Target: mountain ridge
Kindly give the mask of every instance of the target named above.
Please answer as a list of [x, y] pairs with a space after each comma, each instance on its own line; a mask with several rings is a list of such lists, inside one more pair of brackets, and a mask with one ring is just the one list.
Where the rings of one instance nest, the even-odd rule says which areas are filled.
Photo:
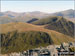
[[[10, 19], [13, 18], [15, 21], [18, 21], [18, 22], [26, 22], [33, 19], [32, 18], [38, 18], [38, 19], [42, 19], [42, 18], [48, 17], [48, 16], [62, 16], [68, 19], [70, 19], [71, 21], [75, 21], [75, 16], [74, 16], [75, 10], [72, 9], [66, 10], [65, 11], [55, 12], [55, 13], [44, 13], [44, 12], [40, 12], [40, 11], [33, 11], [33, 12], [22, 12], [22, 13], [17, 13], [18, 12], [6, 11], [6, 12], [0, 12], [0, 19], [1, 17], [10, 17]], [[4, 21], [4, 19], [2, 19], [2, 21], [7, 22], [7, 20], [6, 21]], [[11, 21], [12, 21], [12, 20]], [[9, 22], [8, 23], [9, 23]]]
[[74, 36], [74, 23], [66, 19], [61, 16], [55, 16], [53, 17], [49, 17], [42, 19], [32, 22], [32, 24], [39, 25], [45, 25], [45, 28], [48, 29], [57, 31], [61, 33], [66, 34], [70, 36]]
[[[18, 30], [16, 31], [20, 32], [33, 31], [40, 31], [48, 33], [51, 37], [53, 41], [55, 44], [59, 44], [63, 42], [75, 41], [73, 39], [73, 37], [66, 35], [63, 34], [53, 30], [49, 30], [44, 28], [45, 27], [39, 26], [38, 26], [31, 24], [20, 22], [16, 22], [18, 23], [12, 23], [4, 24], [0, 24], [1, 28], [1, 33], [6, 33], [14, 31]], [[58, 41], [59, 38], [61, 40]], [[60, 37], [61, 37], [62, 38], [60, 38]], [[64, 40], [63, 41], [63, 39], [64, 39]]]

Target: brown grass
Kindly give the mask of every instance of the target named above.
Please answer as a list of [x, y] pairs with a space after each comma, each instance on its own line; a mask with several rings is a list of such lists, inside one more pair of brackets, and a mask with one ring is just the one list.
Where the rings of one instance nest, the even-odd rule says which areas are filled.
[[13, 31], [18, 30], [18, 32], [32, 31], [41, 31], [46, 32], [51, 36], [53, 41], [54, 41], [55, 44], [59, 44], [63, 42], [70, 42], [74, 41], [74, 38], [63, 34], [52, 30], [44, 29], [44, 26], [38, 26], [26, 23], [20, 22], [16, 22], [18, 23], [12, 23], [4, 24], [0, 24], [1, 31], [0, 32], [3, 33], [9, 32]]

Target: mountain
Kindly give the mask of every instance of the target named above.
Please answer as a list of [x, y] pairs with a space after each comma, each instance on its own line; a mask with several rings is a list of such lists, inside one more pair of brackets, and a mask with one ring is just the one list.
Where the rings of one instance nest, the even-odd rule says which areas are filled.
[[47, 29], [53, 30], [57, 31], [66, 35], [73, 36], [74, 36], [74, 23], [66, 19], [61, 16], [56, 16], [54, 17], [49, 17], [42, 19], [32, 22], [32, 24], [39, 25], [46, 25], [44, 27]]
[[[66, 18], [72, 20], [70, 21], [75, 21], [74, 17], [75, 19], [74, 14], [75, 10], [71, 9], [63, 11], [52, 13], [46, 13], [38, 11], [28, 12], [19, 13], [15, 12], [8, 11], [4, 12], [0, 12], [0, 18], [3, 17], [10, 17], [10, 18], [9, 22], [11, 20], [13, 22], [11, 19], [12, 18], [19, 22], [27, 22], [33, 19], [33, 18], [42, 19], [49, 16], [62, 16]], [[2, 19], [0, 20], [5, 21], [2, 23], [7, 23], [5, 22], [10, 23], [6, 21], [9, 19], [6, 20]]]
[[34, 48], [42, 46], [46, 46], [52, 44], [61, 44], [63, 42], [73, 42], [74, 40], [74, 38], [70, 36], [65, 35], [56, 31], [52, 30], [45, 29], [43, 26], [38, 26], [26, 23], [20, 22], [15, 22], [15, 23], [1, 24], [0, 25], [1, 29], [0, 33], [1, 37], [1, 44], [2, 48], [1, 49], [2, 51], [0, 52], [4, 53], [8, 53], [15, 52], [24, 51], [25, 50]]
[[19, 15], [19, 13], [8, 11], [4, 12], [0, 12], [0, 16], [5, 16], [13, 18]]
[[2, 12], [0, 12], [0, 16], [4, 16], [15, 17], [22, 17], [24, 16], [27, 17], [25, 16], [29, 17], [27, 16], [32, 17], [36, 17], [41, 18], [47, 16], [62, 16], [68, 18], [75, 18], [74, 16], [75, 10], [71, 9], [67, 9], [69, 10], [59, 11], [61, 12], [50, 13], [46, 13], [38, 11], [28, 12], [19, 13], [10, 11]]
[[41, 46], [45, 46], [53, 44], [56, 45], [57, 43], [57, 45], [62, 43], [64, 42], [68, 43], [69, 42], [73, 42], [75, 41], [74, 36], [74, 23], [64, 18], [74, 18], [73, 15], [73, 11], [71, 10], [66, 11], [68, 12], [64, 11], [60, 13], [58, 12], [59, 13], [49, 14], [37, 11], [33, 12], [29, 12], [19, 13], [9, 11], [5, 12], [0, 12], [0, 23], [1, 21], [0, 26], [1, 31], [0, 29], [1, 41], [1, 52], [4, 53], [8, 53], [15, 52], [24, 51], [30, 49], [36, 48]]
[[[69, 36], [63, 34], [53, 30], [45, 29], [44, 26], [38, 26], [31, 24], [20, 22], [15, 22], [15, 23], [1, 24], [0, 25], [1, 29], [0, 33], [4, 33], [2, 34], [14, 31], [16, 31], [17, 29], [18, 33], [29, 31], [39, 31], [48, 33], [51, 37], [53, 41], [55, 44], [59, 44], [63, 42], [66, 42], [73, 41], [73, 37]], [[58, 40], [59, 38], [59, 42]]]
[[7, 12], [0, 12], [0, 16], [5, 16], [13, 18], [22, 17], [28, 18], [28, 17], [32, 18], [34, 17], [37, 18], [35, 17], [40, 18], [47, 16], [48, 14], [49, 13], [44, 13], [39, 11], [27, 12], [20, 13], [9, 11], [5, 11]]
[[[39, 11], [34, 11], [34, 12], [24, 12], [24, 13], [16, 13], [16, 12], [11, 12], [12, 11], [0, 12], [0, 19], [2, 21], [2, 24], [9, 23], [8, 21], [11, 21], [11, 22], [17, 21], [17, 22], [27, 22], [33, 19], [33, 18], [37, 18], [38, 20], [39, 18], [43, 18], [49, 15], [47, 13], [39, 12]], [[8, 17], [11, 19], [8, 19]], [[12, 20], [12, 19], [14, 19]], [[13, 21], [13, 20], [15, 20]], [[5, 19], [6, 18], [6, 19]]]
[[74, 14], [75, 12], [75, 10], [71, 9], [63, 11], [62, 11], [51, 14], [51, 15], [56, 16], [62, 16], [66, 18], [67, 18], [71, 19], [69, 18], [75, 18]]

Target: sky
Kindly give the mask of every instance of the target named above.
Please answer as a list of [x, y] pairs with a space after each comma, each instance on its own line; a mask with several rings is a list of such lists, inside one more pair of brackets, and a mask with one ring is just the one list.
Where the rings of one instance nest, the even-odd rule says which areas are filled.
[[1, 1], [1, 12], [9, 11], [18, 12], [27, 12], [38, 11], [48, 13], [52, 13], [66, 10], [70, 9], [74, 9], [74, 1]]

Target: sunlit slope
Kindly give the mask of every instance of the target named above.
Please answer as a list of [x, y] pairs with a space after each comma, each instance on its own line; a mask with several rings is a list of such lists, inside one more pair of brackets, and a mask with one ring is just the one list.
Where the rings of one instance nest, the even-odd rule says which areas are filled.
[[41, 26], [38, 26], [26, 23], [18, 22], [16, 23], [12, 23], [4, 24], [0, 24], [1, 31], [0, 32], [3, 33], [11, 32], [17, 30], [19, 32], [33, 31], [39, 31], [46, 32], [50, 35], [52, 39], [55, 44], [59, 44], [63, 42], [69, 42], [74, 41], [73, 37], [68, 36], [58, 32], [51, 30], [45, 29]]

